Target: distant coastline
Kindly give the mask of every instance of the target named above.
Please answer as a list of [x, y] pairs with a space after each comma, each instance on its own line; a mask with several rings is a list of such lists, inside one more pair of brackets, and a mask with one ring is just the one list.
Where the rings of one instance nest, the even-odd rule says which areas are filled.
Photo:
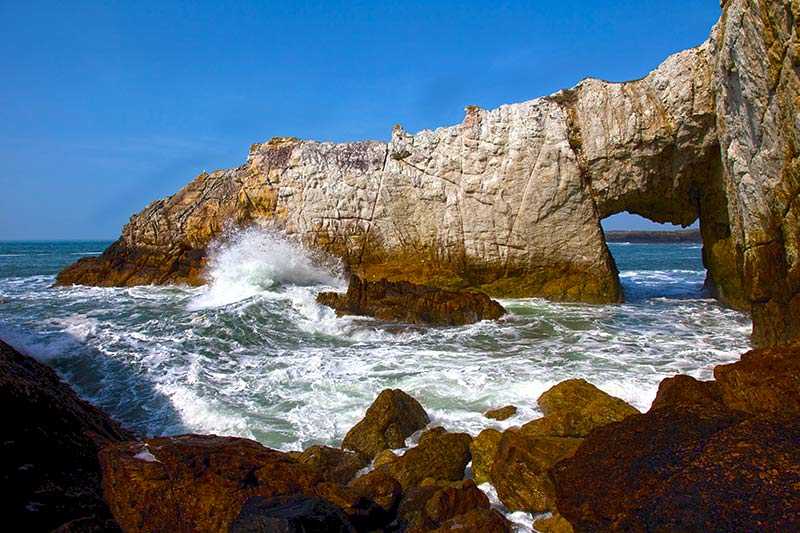
[[623, 242], [634, 243], [701, 243], [702, 239], [699, 229], [687, 229], [689, 230], [666, 231], [606, 231], [606, 241], [617, 243]]

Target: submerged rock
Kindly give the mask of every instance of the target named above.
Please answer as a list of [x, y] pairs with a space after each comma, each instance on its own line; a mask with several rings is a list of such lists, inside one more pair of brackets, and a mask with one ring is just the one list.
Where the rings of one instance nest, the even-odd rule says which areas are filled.
[[109, 445], [102, 449], [99, 456], [103, 474], [103, 492], [114, 517], [126, 532], [173, 531], [224, 531], [229, 527], [246, 501], [257, 495], [267, 499], [281, 496], [315, 496], [314, 486], [322, 480], [314, 469], [293, 459], [287, 454], [266, 448], [254, 441], [238, 438], [201, 435], [185, 435]]
[[505, 420], [513, 416], [517, 413], [517, 409], [514, 405], [509, 405], [503, 407], [487, 411], [484, 416], [488, 418], [498, 420], [500, 421]]
[[346, 434], [341, 447], [357, 452], [363, 459], [372, 460], [380, 451], [404, 447], [406, 438], [415, 432], [425, 427], [429, 422], [429, 417], [418, 401], [399, 389], [386, 389], [380, 393], [367, 410], [363, 419]]
[[7, 528], [22, 527], [30, 531], [50, 531], [62, 526], [64, 531], [113, 531], [118, 529], [102, 496], [100, 465], [97, 458], [98, 451], [104, 446], [133, 438], [132, 434], [104, 413], [81, 399], [48, 367], [31, 358], [21, 354], [0, 340], [0, 403], [4, 408], [3, 437], [0, 441], [0, 479], [4, 488], [3, 507]]
[[502, 306], [484, 294], [474, 292], [445, 290], [406, 282], [393, 282], [385, 280], [367, 281], [355, 276], [351, 276], [348, 289], [345, 294], [335, 293], [322, 293], [318, 295], [317, 301], [336, 310], [338, 315], [355, 315], [370, 316], [382, 320], [418, 324], [453, 326], [469, 324], [483, 320], [500, 318], [506, 313]]

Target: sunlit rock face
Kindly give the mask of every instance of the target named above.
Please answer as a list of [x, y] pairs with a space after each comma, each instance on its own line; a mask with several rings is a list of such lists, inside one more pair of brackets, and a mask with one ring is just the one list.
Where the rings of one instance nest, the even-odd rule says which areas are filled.
[[700, 218], [710, 287], [723, 302], [753, 312], [756, 341], [769, 344], [800, 335], [797, 208], [798, 164], [797, 1], [755, 2], [733, 0], [724, 4], [722, 18], [704, 45], [674, 55], [642, 80], [616, 84], [591, 78], [551, 96], [489, 110], [468, 106], [462, 124], [411, 134], [396, 125], [388, 142], [323, 143], [282, 137], [252, 146], [246, 162], [239, 168], [202, 174], [175, 195], [152, 204], [130, 220], [119, 240], [100, 257], [84, 259], [62, 272], [58, 282], [112, 285], [183, 282], [202, 283], [207, 245], [229, 228], [259, 224], [279, 230], [313, 249], [341, 258], [348, 269], [369, 280], [384, 278], [447, 287], [478, 287], [494, 296], [539, 296], [561, 301], [616, 302], [622, 298], [617, 272], [605, 242], [599, 220], [625, 210], [659, 221], [687, 225]]

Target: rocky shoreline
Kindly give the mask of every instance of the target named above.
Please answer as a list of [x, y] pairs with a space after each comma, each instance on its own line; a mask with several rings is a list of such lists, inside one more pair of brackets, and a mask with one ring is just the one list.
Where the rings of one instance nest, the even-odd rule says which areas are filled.
[[664, 243], [702, 243], [702, 236], [699, 230], [688, 229], [690, 230], [662, 231], [606, 231], [605, 234], [607, 243]]
[[31, 524], [32, 530], [83, 531], [464, 531], [511, 532], [512, 525], [477, 485], [491, 482], [504, 509], [535, 514], [537, 531], [707, 531], [794, 530], [800, 525], [800, 350], [796, 346], [754, 350], [743, 355], [740, 362], [715, 367], [715, 381], [703, 382], [681, 375], [663, 381], [651, 409], [644, 414], [582, 380], [569, 380], [552, 387], [536, 400], [544, 417], [502, 431], [492, 428], [491, 417], [481, 434], [452, 433], [432, 423], [422, 404], [401, 390], [383, 390], [339, 447], [313, 446], [301, 452], [279, 452], [247, 439], [204, 435], [145, 438], [135, 436], [74, 394], [49, 368], [0, 342], [1, 391], [11, 417], [1, 449], [3, 483], [16, 489], [10, 506], [12, 523]]

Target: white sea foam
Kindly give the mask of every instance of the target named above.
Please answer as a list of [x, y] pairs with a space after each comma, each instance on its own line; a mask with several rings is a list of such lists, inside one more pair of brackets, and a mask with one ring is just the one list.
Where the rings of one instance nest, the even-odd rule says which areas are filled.
[[189, 309], [194, 310], [220, 307], [249, 298], [280, 285], [306, 286], [311, 285], [337, 285], [341, 282], [329, 259], [325, 259], [327, 265], [320, 265], [321, 259], [315, 257], [304, 247], [271, 230], [255, 227], [226, 235], [222, 240], [213, 246], [208, 269], [208, 285], [202, 294], [190, 302]]

